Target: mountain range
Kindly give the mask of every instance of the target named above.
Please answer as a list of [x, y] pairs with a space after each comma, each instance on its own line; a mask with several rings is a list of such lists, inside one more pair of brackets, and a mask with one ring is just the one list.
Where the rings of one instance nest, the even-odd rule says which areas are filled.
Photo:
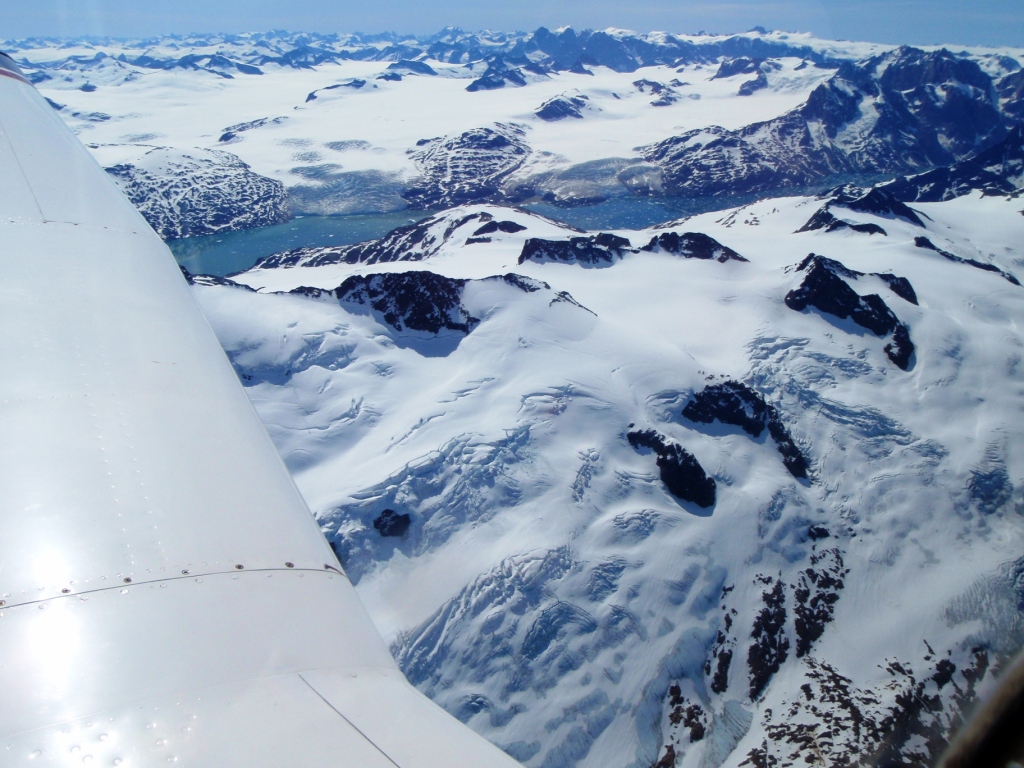
[[[452, 28], [423, 39], [392, 36], [263, 34], [128, 41], [9, 41], [6, 45], [138, 204], [153, 180], [203, 187], [218, 178], [246, 190], [237, 201], [220, 194], [184, 196], [143, 208], [158, 231], [173, 237], [269, 224], [288, 216], [438, 208], [475, 202], [577, 206], [610, 201], [665, 200], [678, 209], [697, 212], [780, 192], [821, 192], [845, 182], [866, 183], [922, 173], [968, 160], [1009, 138], [1023, 111], [1021, 67], [1013, 51], [928, 49], [840, 43], [760, 30], [724, 37], [540, 29], [532, 33], [466, 33]], [[194, 118], [169, 124], [133, 108], [155, 77], [171, 91], [191, 86], [196, 104]], [[375, 139], [359, 127], [358, 114], [361, 109], [388, 121]], [[187, 153], [190, 163], [155, 161], [162, 154]], [[290, 94], [295, 71], [311, 86]], [[262, 93], [262, 110], [251, 98]]]

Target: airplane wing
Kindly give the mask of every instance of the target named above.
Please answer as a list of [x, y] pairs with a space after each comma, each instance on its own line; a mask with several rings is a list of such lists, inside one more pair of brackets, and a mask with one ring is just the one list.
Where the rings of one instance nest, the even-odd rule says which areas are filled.
[[290, 478], [169, 251], [10, 58], [0, 54], [0, 764], [7, 766], [185, 766], [429, 768], [516, 766], [515, 762], [426, 699], [405, 681]]

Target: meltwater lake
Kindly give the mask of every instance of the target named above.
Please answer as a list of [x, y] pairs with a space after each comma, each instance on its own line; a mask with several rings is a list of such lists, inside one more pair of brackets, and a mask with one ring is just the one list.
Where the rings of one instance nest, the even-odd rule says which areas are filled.
[[[352, 244], [378, 238], [398, 227], [410, 224], [432, 215], [433, 211], [407, 210], [386, 213], [297, 217], [286, 223], [253, 229], [171, 241], [168, 245], [179, 263], [192, 273], [225, 276], [249, 269], [259, 260], [274, 253], [296, 248]], [[592, 205], [568, 208], [541, 202], [524, 204], [523, 208], [584, 230], [638, 230], [710, 209], [705, 201], [644, 198], [619, 198]], [[725, 207], [723, 200], [716, 200], [714, 207]]]

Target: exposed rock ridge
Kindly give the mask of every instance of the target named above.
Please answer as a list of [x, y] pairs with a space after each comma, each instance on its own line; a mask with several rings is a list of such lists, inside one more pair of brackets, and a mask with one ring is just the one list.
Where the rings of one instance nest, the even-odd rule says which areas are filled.
[[[496, 219], [494, 214], [485, 210], [479, 210], [469, 213], [445, 212], [395, 229], [378, 239], [352, 245], [298, 248], [270, 255], [258, 261], [252, 269], [265, 269], [322, 266], [341, 263], [354, 264], [373, 264], [400, 261], [419, 261], [431, 257], [454, 238], [466, 238], [466, 244], [485, 242], [492, 236], [498, 234], [514, 234], [528, 229], [525, 225], [506, 219]], [[530, 213], [530, 217], [569, 231], [578, 231], [564, 224]], [[468, 233], [465, 228], [473, 225], [472, 233]], [[515, 208], [518, 213], [526, 213]]]
[[683, 416], [693, 422], [709, 424], [717, 420], [722, 423], [737, 426], [753, 437], [758, 438], [766, 427], [774, 441], [788, 471], [796, 478], [807, 478], [808, 462], [796, 445], [789, 431], [785, 426], [777, 409], [766, 401], [760, 394], [745, 384], [735, 381], [728, 381], [718, 384], [710, 385], [695, 395], [682, 411]]
[[681, 256], [685, 258], [712, 259], [722, 263], [732, 260], [743, 262], [749, 261], [732, 249], [725, 246], [707, 234], [694, 232], [679, 233], [675, 232], [665, 232], [654, 237], [647, 245], [643, 246], [640, 250], [650, 252], [665, 252]]
[[528, 238], [517, 261], [520, 265], [528, 261], [540, 262], [556, 262], [573, 263], [588, 266], [610, 265], [633, 249], [628, 239], [608, 233], [600, 233], [596, 235], [573, 237], [567, 240], [556, 241], [539, 238]]
[[655, 452], [661, 478], [668, 490], [680, 499], [694, 503], [703, 508], [708, 508], [714, 506], [716, 494], [716, 481], [707, 475], [695, 457], [675, 442], [670, 441], [653, 430], [638, 430], [627, 433], [627, 440], [634, 449], [647, 448]]
[[968, 265], [981, 270], [992, 272], [999, 275], [1012, 284], [1017, 286], [1021, 285], [1018, 279], [1013, 275], [1002, 270], [993, 264], [978, 261], [974, 259], [961, 257], [939, 248], [928, 238], [923, 236], [915, 237], [915, 245], [920, 248], [931, 250], [951, 261]]
[[[842, 278], [855, 278], [864, 274], [855, 272], [832, 260], [811, 254], [796, 268], [807, 273], [801, 285], [786, 295], [785, 302], [790, 309], [801, 311], [811, 306], [825, 313], [844, 319], [848, 318], [878, 336], [891, 335], [891, 341], [883, 349], [893, 363], [903, 370], [908, 370], [914, 349], [907, 326], [900, 321], [878, 294], [858, 295]], [[892, 283], [904, 290], [903, 284], [894, 278]]]

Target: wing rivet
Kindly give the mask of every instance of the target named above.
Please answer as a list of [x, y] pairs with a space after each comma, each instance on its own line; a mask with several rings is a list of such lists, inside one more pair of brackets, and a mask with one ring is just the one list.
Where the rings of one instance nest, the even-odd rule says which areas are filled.
[[294, 563], [290, 562], [286, 562], [285, 564], [287, 568], [292, 568], [294, 567]]
[[244, 568], [244, 565], [240, 564], [236, 564], [235, 567], [236, 569], [241, 570]]
[[66, 588], [62, 589], [62, 591], [63, 594], [67, 594], [71, 591], [69, 590], [71, 589]]
[[132, 581], [133, 580], [129, 577], [125, 577], [123, 580], [123, 583], [131, 583]]
[[184, 575], [189, 575], [190, 571], [188, 569], [184, 569], [180, 572]]

